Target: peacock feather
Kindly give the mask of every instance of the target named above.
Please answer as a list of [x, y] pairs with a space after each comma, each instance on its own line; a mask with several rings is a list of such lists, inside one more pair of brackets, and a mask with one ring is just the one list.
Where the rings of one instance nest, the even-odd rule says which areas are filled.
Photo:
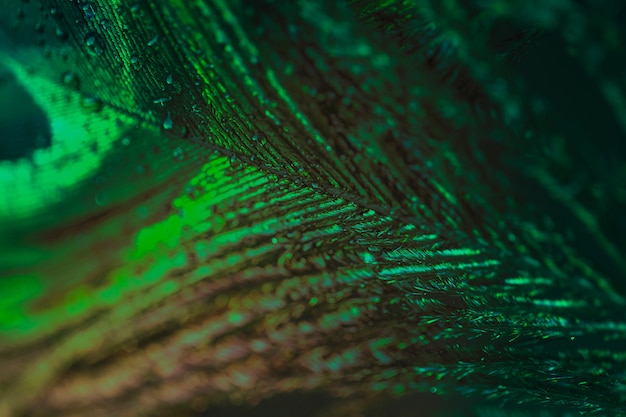
[[343, 0], [153, 0], [33, 1], [1, 0], [0, 25], [0, 416], [198, 416], [205, 415], [412, 416], [416, 415], [515, 416], [626, 415], [626, 221], [626, 102], [624, 9], [618, 0]]

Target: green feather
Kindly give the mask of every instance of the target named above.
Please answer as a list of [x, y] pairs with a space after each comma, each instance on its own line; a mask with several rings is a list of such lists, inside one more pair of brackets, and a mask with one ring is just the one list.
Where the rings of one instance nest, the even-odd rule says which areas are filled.
[[6, 0], [0, 22], [0, 99], [5, 109], [0, 132], [0, 334], [0, 416], [150, 416], [248, 413], [290, 415], [313, 397], [311, 415], [419, 415], [422, 406], [447, 415], [515, 416], [520, 415], [626, 415], [625, 239], [626, 177], [622, 14], [619, 2], [499, 0], [399, 1], [160, 1], [22, 2]]

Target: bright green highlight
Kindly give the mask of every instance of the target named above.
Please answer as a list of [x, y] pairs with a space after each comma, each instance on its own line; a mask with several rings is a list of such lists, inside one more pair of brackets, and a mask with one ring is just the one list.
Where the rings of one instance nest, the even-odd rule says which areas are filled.
[[[48, 77], [37, 72], [33, 73], [28, 71], [27, 66], [31, 66], [40, 59], [33, 52], [27, 65], [6, 55], [0, 55], [0, 59], [15, 76], [17, 80], [30, 94], [49, 120], [53, 142], [49, 148], [35, 150], [32, 161], [24, 158], [14, 161], [0, 161], [0, 195], [12, 198], [0, 198], [0, 224], [9, 219], [27, 218], [36, 214], [63, 200], [85, 180], [95, 173], [121, 136], [123, 126], [127, 125], [125, 116], [104, 108], [99, 100], [62, 86], [60, 73], [58, 80], [52, 80]], [[116, 119], [125, 123], [111, 123], [111, 119]], [[97, 150], [92, 150], [93, 145], [97, 145]], [[44, 61], [39, 65], [46, 65]]]

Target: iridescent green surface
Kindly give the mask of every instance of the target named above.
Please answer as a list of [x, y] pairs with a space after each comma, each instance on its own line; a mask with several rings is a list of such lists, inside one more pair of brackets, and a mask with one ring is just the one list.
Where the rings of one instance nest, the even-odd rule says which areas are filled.
[[[309, 395], [319, 395], [308, 416], [451, 415], [481, 416], [626, 414], [625, 222], [626, 196], [626, 82], [623, 76], [624, 10], [617, 1], [566, 0], [330, 1], [1, 1], [0, 21], [0, 225], [0, 416], [151, 416], [253, 413], [292, 416]], [[282, 411], [270, 401], [295, 405]]]

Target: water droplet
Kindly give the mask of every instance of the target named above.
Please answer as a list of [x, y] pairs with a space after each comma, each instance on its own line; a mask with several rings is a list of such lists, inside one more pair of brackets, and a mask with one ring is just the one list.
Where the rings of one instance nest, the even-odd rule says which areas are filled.
[[74, 72], [69, 71], [65, 72], [64, 72], [62, 76], [62, 80], [63, 84], [76, 90], [78, 90], [80, 86], [80, 81], [78, 77]]
[[183, 149], [179, 147], [175, 148], [172, 154], [173, 158], [176, 160], [180, 161], [184, 159], [185, 155]]
[[168, 85], [172, 85], [173, 83], [173, 79], [172, 74], [169, 74], [166, 79], [166, 82]]
[[137, 56], [133, 55], [132, 57], [131, 55], [130, 62], [133, 64], [137, 64], [138, 62], [139, 61]]
[[55, 35], [62, 41], [66, 41], [69, 37], [67, 33], [58, 25], [57, 25], [55, 29]]
[[148, 42], [148, 46], [152, 47], [153, 46], [158, 42], [159, 37], [160, 36], [156, 35]]
[[103, 50], [100, 39], [98, 34], [94, 32], [91, 32], [86, 35], [85, 40], [85, 45], [88, 53], [94, 56], [100, 56], [103, 54]]
[[90, 2], [86, 2], [82, 3], [82, 9], [85, 15], [86, 19], [92, 19], [95, 15], [95, 10], [93, 6]]
[[96, 43], [96, 36], [93, 34], [89, 34], [85, 39], [85, 45], [90, 48], [93, 47]]
[[163, 128], [167, 130], [168, 130], [172, 129], [174, 124], [172, 119], [171, 116], [170, 111], [169, 113], [168, 111], [167, 116], [163, 122]]
[[255, 134], [252, 136], [252, 140], [262, 146], [266, 144], [267, 140], [265, 136], [261, 134]]
[[103, 105], [102, 101], [98, 98], [90, 95], [84, 95], [81, 99], [80, 105], [84, 109], [91, 112], [97, 112], [101, 110], [103, 106]]
[[128, 146], [130, 143], [131, 142], [129, 138], [128, 137], [124, 137], [121, 141], [121, 142], [124, 146]]

